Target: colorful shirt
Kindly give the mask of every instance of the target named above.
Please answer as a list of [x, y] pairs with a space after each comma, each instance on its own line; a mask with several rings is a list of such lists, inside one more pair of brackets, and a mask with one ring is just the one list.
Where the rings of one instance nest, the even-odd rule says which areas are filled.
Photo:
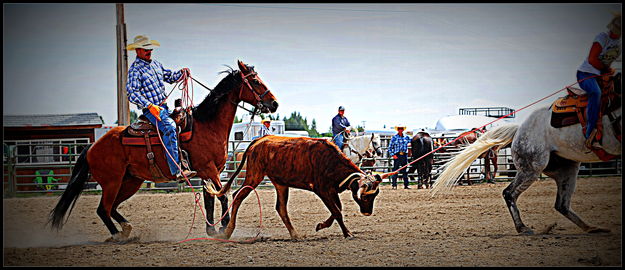
[[350, 124], [347, 118], [338, 114], [332, 119], [332, 131], [333, 135], [335, 135], [346, 129], [346, 128], [350, 126]]
[[391, 156], [395, 155], [400, 152], [402, 152], [407, 153], [408, 149], [408, 145], [411, 141], [410, 137], [406, 135], [400, 136], [399, 134], [395, 134], [391, 139], [388, 150], [389, 156]]
[[[607, 67], [610, 67], [613, 61], [619, 57], [620, 53], [621, 43], [621, 39], [611, 39], [608, 32], [602, 32], [596, 36], [593, 42], [596, 42], [600, 44], [602, 48], [602, 50], [599, 56], [599, 60]], [[589, 63], [587, 56], [584, 61], [578, 69], [580, 71], [600, 75], [602, 71], [600, 71]]]
[[181, 70], [172, 73], [172, 71], [163, 67], [161, 63], [154, 60], [148, 62], [137, 57], [136, 59], [130, 67], [128, 71], [127, 90], [127, 95], [130, 101], [135, 104], [141, 109], [146, 108], [151, 104], [159, 105], [166, 98], [164, 81], [172, 84], [179, 80], [182, 75]]

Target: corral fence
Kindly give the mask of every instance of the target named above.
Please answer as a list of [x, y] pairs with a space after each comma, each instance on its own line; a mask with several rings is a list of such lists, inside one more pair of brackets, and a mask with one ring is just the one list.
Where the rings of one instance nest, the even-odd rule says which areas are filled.
[[[40, 147], [54, 149], [58, 147], [68, 147], [65, 150], [33, 153], [19, 153], [18, 146], [4, 144], [3, 159], [3, 197], [27, 196], [27, 194], [58, 194], [66, 188], [75, 162], [83, 148], [90, 143], [57, 144], [41, 143], [29, 147]], [[579, 176], [621, 176], [621, 159], [619, 158], [608, 162], [594, 163], [582, 163]], [[222, 182], [227, 181], [239, 165], [244, 148], [251, 141], [229, 141], [228, 161], [220, 176]], [[494, 181], [511, 181], [516, 173], [510, 153], [510, 148], [499, 149], [498, 162], [498, 172]], [[383, 156], [375, 158], [375, 165], [368, 167], [362, 167], [363, 170], [370, 170], [381, 173], [393, 171], [393, 159], [389, 157], [387, 151], [391, 136], [381, 135]], [[191, 190], [187, 183], [180, 184], [176, 182], [160, 183], [145, 181], [139, 189], [143, 191], [168, 192], [178, 192]], [[434, 162], [432, 174], [434, 182], [440, 167], [460, 149], [452, 147], [446, 147], [444, 152], [440, 150], [434, 153]], [[462, 177], [465, 180], [467, 176], [474, 182], [481, 182], [484, 178], [484, 159], [477, 159]], [[98, 192], [102, 188], [90, 178], [86, 185], [85, 192]], [[244, 180], [245, 168], [243, 168], [235, 180], [233, 187], [239, 187]], [[202, 189], [202, 181], [198, 178], [191, 178], [190, 182], [196, 191]], [[266, 178], [259, 186], [264, 187], [273, 187]], [[410, 176], [412, 185], [418, 179], [416, 172]], [[449, 137], [440, 139], [452, 140], [456, 138]], [[384, 179], [385, 183], [391, 179]]]
[[[622, 176], [621, 157], [607, 162], [591, 163], [581, 163], [579, 176]], [[494, 181], [511, 181], [516, 174], [516, 169], [513, 163], [510, 146], [498, 150], [497, 167], [497, 172]], [[370, 170], [378, 172], [388, 172], [392, 171], [393, 165], [393, 158], [388, 156], [388, 147], [392, 136], [388, 135], [381, 135], [381, 148], [383, 151], [383, 157], [370, 158], [367, 160], [376, 160], [375, 165], [371, 167], [360, 167], [364, 170]], [[452, 146], [448, 145], [433, 153], [434, 162], [432, 172], [432, 180], [435, 181], [438, 174], [441, 172], [440, 167], [464, 148], [457, 146]], [[485, 175], [485, 160], [478, 157], [461, 177], [460, 184], [465, 184], [468, 177], [473, 182], [479, 182], [484, 181]], [[448, 137], [431, 137], [436, 141], [441, 141], [443, 145], [455, 139], [455, 135]], [[410, 179], [415, 179], [410, 183], [414, 183], [418, 178], [416, 170], [413, 174], [408, 174]], [[541, 173], [540, 178], [548, 178]], [[493, 170], [493, 164], [491, 164], [491, 173]], [[439, 148], [435, 144], [434, 149]], [[409, 158], [408, 162], [412, 161]]]

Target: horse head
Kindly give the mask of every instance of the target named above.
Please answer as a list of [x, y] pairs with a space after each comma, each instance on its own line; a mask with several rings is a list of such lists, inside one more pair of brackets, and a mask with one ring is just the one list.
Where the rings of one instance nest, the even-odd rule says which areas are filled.
[[254, 66], [249, 66], [239, 60], [238, 63], [241, 79], [241, 85], [239, 95], [240, 100], [252, 105], [263, 113], [272, 113], [276, 111], [278, 107], [278, 103], [276, 98], [254, 70]]
[[380, 136], [375, 134], [376, 133], [372, 133], [371, 138], [370, 146], [369, 147], [373, 149], [373, 150], [376, 155], [381, 157], [383, 154], [383, 153], [380, 147], [381, 145], [381, 141]]

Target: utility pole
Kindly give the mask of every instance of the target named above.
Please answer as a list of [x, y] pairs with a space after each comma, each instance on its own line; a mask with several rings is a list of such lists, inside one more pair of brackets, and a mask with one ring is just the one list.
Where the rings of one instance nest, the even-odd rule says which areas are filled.
[[129, 101], [126, 92], [126, 86], [128, 69], [127, 58], [128, 60], [126, 46], [127, 42], [126, 33], [126, 27], [124, 17], [124, 6], [120, 3], [116, 4], [117, 23], [116, 27], [117, 45], [117, 107], [118, 125], [129, 125], [130, 123]]

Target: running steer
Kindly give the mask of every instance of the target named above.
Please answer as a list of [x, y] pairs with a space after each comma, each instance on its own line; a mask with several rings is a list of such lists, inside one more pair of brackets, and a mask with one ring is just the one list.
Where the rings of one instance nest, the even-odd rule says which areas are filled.
[[377, 175], [366, 175], [352, 162], [332, 143], [324, 139], [297, 137], [265, 136], [251, 142], [244, 154], [240, 165], [234, 174], [220, 191], [216, 191], [212, 185], [206, 187], [209, 193], [220, 196], [226, 193], [248, 158], [245, 181], [233, 195], [231, 218], [224, 232], [226, 238], [230, 238], [235, 228], [237, 212], [241, 203], [252, 190], [244, 186], [257, 187], [266, 175], [271, 181], [277, 193], [276, 209], [289, 232], [292, 240], [300, 237], [292, 225], [287, 213], [287, 205], [289, 187], [297, 188], [311, 191], [318, 195], [332, 214], [329, 218], [316, 226], [316, 231], [329, 227], [335, 219], [341, 227], [344, 237], [353, 237], [343, 222], [342, 207], [338, 194], [348, 189], [352, 192], [352, 196], [358, 205], [362, 214], [368, 216], [372, 214], [374, 201], [379, 192], [378, 186], [382, 181], [383, 176]]

